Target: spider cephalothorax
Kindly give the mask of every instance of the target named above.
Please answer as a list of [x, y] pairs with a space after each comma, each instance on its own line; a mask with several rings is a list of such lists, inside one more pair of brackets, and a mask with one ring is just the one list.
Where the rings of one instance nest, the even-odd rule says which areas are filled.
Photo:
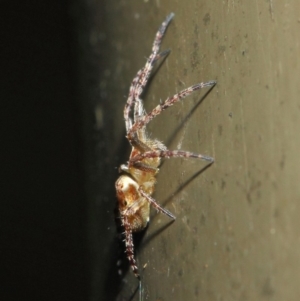
[[196, 90], [206, 87], [213, 87], [217, 81], [211, 81], [204, 83], [199, 83], [185, 89], [169, 98], [164, 102], [158, 105], [149, 113], [145, 112], [140, 96], [146, 85], [154, 65], [157, 60], [169, 53], [169, 51], [159, 52], [161, 41], [167, 27], [174, 15], [172, 12], [162, 24], [156, 34], [152, 49], [152, 52], [146, 63], [145, 67], [139, 70], [130, 87], [129, 95], [124, 110], [124, 116], [127, 135], [126, 136], [132, 148], [128, 163], [127, 165], [121, 165], [120, 170], [123, 174], [118, 179], [115, 184], [117, 193], [118, 205], [122, 225], [124, 228], [126, 251], [129, 262], [136, 277], [140, 278], [134, 255], [134, 247], [131, 233], [143, 230], [146, 226], [149, 220], [150, 210], [150, 205], [175, 220], [175, 215], [160, 206], [152, 196], [160, 163], [162, 158], [180, 157], [195, 158], [203, 159], [210, 163], [213, 163], [213, 158], [190, 152], [179, 150], [169, 150], [159, 141], [148, 137], [146, 131], [146, 126], [154, 117], [158, 115], [164, 110], [189, 95]]

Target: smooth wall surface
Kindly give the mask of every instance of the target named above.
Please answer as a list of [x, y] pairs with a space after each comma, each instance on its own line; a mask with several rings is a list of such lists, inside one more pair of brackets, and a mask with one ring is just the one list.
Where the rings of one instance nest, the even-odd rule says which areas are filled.
[[[91, 39], [99, 39], [104, 60], [99, 89], [101, 97], [98, 121], [105, 130], [105, 140], [110, 147], [105, 162], [114, 168], [126, 160], [130, 149], [126, 143], [122, 111], [131, 81], [150, 53], [155, 32], [167, 14], [174, 11], [175, 17], [169, 27], [161, 49], [171, 49], [171, 53], [156, 73], [144, 96], [147, 111], [176, 92], [198, 82], [216, 79], [219, 84], [204, 97], [207, 91], [195, 92], [192, 96], [164, 112], [149, 124], [149, 133], [167, 144], [168, 148], [194, 151], [214, 157], [216, 162], [206, 170], [204, 161], [175, 159], [163, 162], [154, 198], [178, 217], [170, 226], [168, 218], [153, 211], [150, 224], [137, 250], [137, 256], [140, 269], [145, 265], [142, 285], [145, 300], [207, 300], [300, 300], [300, 238], [299, 234], [300, 194], [299, 140], [300, 116], [299, 84], [300, 66], [300, 5], [298, 1], [266, 1], [254, 2], [232, 1], [191, 1], [187, 3], [176, 1], [108, 1], [101, 9], [104, 13], [104, 30], [99, 33], [96, 27]], [[90, 239], [95, 259], [93, 267], [97, 271], [115, 271], [106, 273], [106, 292], [121, 300], [138, 300], [138, 294], [132, 295], [138, 284], [130, 270], [118, 270], [124, 276], [117, 276], [116, 260], [110, 255], [123, 247], [115, 242], [115, 229], [112, 220], [105, 218], [107, 224], [103, 226], [105, 248], [93, 243], [100, 236], [91, 235]], [[92, 300], [97, 300], [102, 287], [95, 271]], [[112, 203], [100, 214], [112, 215], [114, 204], [113, 188], [107, 196]], [[106, 177], [105, 185], [113, 186], [118, 173], [116, 169]]]

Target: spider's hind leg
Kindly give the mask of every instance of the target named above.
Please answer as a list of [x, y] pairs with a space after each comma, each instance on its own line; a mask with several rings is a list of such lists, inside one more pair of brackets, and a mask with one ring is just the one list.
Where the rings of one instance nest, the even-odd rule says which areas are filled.
[[127, 218], [128, 217], [124, 217], [122, 222], [125, 230], [125, 238], [126, 254], [133, 272], [136, 277], [140, 280], [141, 280], [138, 269], [134, 254], [134, 247], [133, 243], [132, 230], [129, 222]]
[[144, 196], [151, 205], [158, 211], [165, 214], [166, 215], [172, 219], [174, 219], [175, 221], [176, 218], [171, 212], [164, 208], [159, 205], [154, 198], [153, 198], [149, 195], [148, 195], [140, 186], [139, 191], [143, 197]]

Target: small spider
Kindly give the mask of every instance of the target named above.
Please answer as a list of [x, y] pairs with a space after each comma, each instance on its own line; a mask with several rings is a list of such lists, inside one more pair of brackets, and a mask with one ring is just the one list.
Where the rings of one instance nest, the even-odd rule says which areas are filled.
[[217, 81], [211, 81], [204, 83], [199, 83], [181, 91], [170, 97], [164, 102], [155, 107], [151, 112], [146, 113], [142, 101], [140, 97], [146, 85], [155, 62], [169, 53], [169, 51], [159, 52], [161, 41], [168, 25], [174, 16], [174, 14], [170, 13], [160, 27], [155, 37], [151, 54], [146, 63], [145, 67], [139, 70], [130, 87], [129, 94], [124, 110], [124, 116], [126, 128], [127, 138], [132, 147], [132, 150], [127, 165], [120, 165], [120, 172], [124, 172], [118, 179], [115, 184], [117, 195], [121, 223], [124, 228], [126, 251], [127, 256], [132, 269], [135, 276], [140, 280], [140, 276], [134, 255], [134, 249], [132, 233], [143, 230], [147, 225], [149, 221], [150, 209], [150, 204], [158, 211], [163, 213], [173, 219], [176, 219], [173, 214], [160, 206], [152, 196], [160, 163], [162, 158], [178, 157], [203, 159], [210, 163], [215, 160], [210, 157], [186, 151], [178, 150], [168, 150], [163, 143], [155, 139], [150, 139], [147, 135], [146, 130], [146, 126], [150, 121], [164, 110], [199, 89], [206, 87], [213, 87]]

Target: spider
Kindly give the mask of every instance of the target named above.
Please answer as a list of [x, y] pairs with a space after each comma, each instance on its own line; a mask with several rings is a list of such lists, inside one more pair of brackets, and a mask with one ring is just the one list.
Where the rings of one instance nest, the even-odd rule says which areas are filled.
[[118, 179], [115, 184], [117, 195], [121, 223], [124, 229], [126, 253], [131, 267], [135, 276], [140, 280], [140, 276], [134, 254], [134, 247], [132, 233], [143, 230], [147, 225], [149, 221], [150, 209], [151, 205], [160, 212], [175, 220], [175, 216], [166, 209], [161, 207], [152, 196], [161, 159], [178, 157], [203, 159], [211, 164], [214, 160], [213, 158], [199, 154], [180, 150], [168, 150], [166, 146], [161, 142], [155, 139], [150, 139], [147, 135], [146, 130], [146, 126], [150, 121], [164, 110], [186, 97], [197, 90], [206, 87], [213, 87], [217, 81], [211, 81], [204, 83], [199, 83], [183, 90], [168, 98], [162, 103], [158, 105], [150, 112], [146, 113], [144, 108], [142, 99], [140, 97], [147, 83], [154, 65], [158, 60], [168, 54], [170, 50], [159, 52], [162, 39], [167, 28], [175, 13], [172, 13], [168, 15], [156, 34], [152, 48], [152, 52], [145, 65], [137, 74], [131, 84], [127, 101], [124, 110], [124, 115], [126, 130], [126, 136], [132, 148], [128, 163], [121, 165], [119, 170], [122, 174]]

